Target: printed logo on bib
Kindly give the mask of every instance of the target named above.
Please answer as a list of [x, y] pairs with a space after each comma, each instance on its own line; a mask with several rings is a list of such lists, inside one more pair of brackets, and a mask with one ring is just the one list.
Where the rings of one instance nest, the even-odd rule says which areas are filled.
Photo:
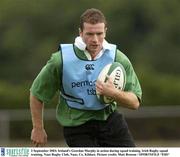
[[97, 80], [93, 81], [90, 81], [86, 80], [84, 81], [76, 82], [72, 82], [71, 85], [72, 88], [78, 88], [87, 87], [87, 94], [90, 95], [96, 95], [95, 85], [96, 81]]
[[94, 64], [86, 64], [85, 67], [86, 70], [94, 70]]

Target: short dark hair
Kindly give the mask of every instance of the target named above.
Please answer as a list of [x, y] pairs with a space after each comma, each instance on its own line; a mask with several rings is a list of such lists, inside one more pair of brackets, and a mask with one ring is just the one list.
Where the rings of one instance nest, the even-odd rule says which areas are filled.
[[85, 21], [87, 23], [93, 24], [102, 23], [106, 24], [105, 25], [105, 27], [107, 27], [107, 23], [106, 19], [104, 15], [100, 10], [93, 8], [89, 9], [88, 9], [81, 15], [80, 20], [80, 29], [83, 30]]

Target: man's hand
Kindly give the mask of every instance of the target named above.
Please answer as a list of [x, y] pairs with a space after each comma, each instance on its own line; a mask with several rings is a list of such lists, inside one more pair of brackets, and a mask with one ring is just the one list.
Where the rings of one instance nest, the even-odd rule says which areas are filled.
[[103, 95], [108, 97], [112, 97], [113, 99], [114, 94], [116, 91], [117, 90], [114, 85], [112, 80], [109, 76], [105, 76], [107, 77], [107, 81], [106, 82], [102, 82], [98, 80], [96, 82], [96, 90], [99, 95]]
[[32, 142], [35, 147], [39, 147], [40, 145], [40, 147], [45, 146], [45, 145], [47, 142], [47, 135], [45, 130], [41, 128], [33, 128], [32, 132], [31, 133], [31, 138]]

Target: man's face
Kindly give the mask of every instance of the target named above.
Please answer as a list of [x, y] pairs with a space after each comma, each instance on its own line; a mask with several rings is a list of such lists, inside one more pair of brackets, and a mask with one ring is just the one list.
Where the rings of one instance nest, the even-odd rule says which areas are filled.
[[80, 30], [80, 35], [85, 43], [87, 47], [85, 48], [87, 49], [89, 53], [94, 54], [98, 54], [102, 48], [103, 41], [105, 37], [106, 33], [106, 31], [105, 24], [103, 23], [92, 24], [88, 23], [84, 23], [84, 27], [83, 30]]

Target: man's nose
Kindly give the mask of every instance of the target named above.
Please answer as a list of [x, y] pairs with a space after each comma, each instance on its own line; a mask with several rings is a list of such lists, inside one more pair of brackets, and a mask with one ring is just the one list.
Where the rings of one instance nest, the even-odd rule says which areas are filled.
[[99, 41], [98, 40], [98, 38], [96, 34], [94, 34], [93, 37], [92, 41], [95, 42]]

